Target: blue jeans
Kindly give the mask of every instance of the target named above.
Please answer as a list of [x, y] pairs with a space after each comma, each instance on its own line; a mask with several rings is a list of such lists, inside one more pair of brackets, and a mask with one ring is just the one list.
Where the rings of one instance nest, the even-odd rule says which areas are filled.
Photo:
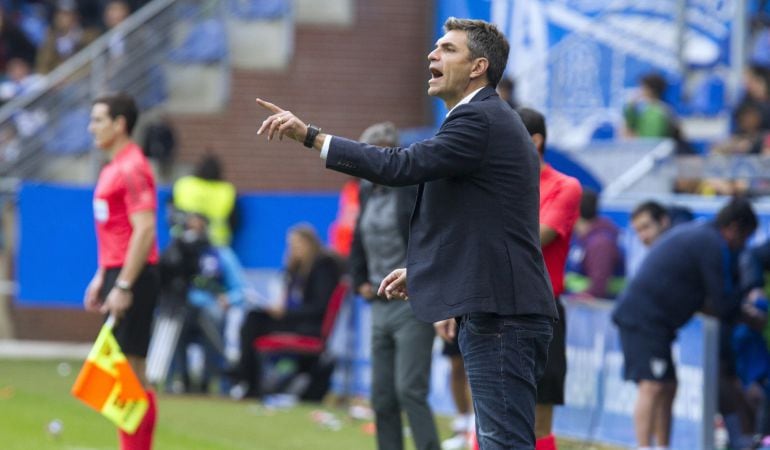
[[491, 313], [470, 313], [459, 318], [458, 340], [471, 390], [476, 419], [476, 431], [480, 450], [508, 449], [513, 450], [531, 450], [535, 448], [534, 424], [537, 380], [542, 376], [547, 360], [547, 350], [552, 336], [553, 320], [545, 316], [503, 316]]

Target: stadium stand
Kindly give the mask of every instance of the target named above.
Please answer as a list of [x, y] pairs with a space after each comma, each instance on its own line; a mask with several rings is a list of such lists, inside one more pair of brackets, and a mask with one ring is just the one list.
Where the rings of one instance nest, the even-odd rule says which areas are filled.
[[226, 30], [219, 16], [201, 20], [192, 24], [179, 46], [171, 50], [165, 67], [169, 82], [170, 92], [167, 107], [171, 113], [212, 113], [222, 111], [228, 101], [230, 68], [227, 63], [228, 53]]
[[228, 2], [228, 13], [226, 17], [226, 22], [232, 66], [238, 69], [259, 70], [257, 69], [277, 70], [286, 69], [290, 61], [293, 50], [294, 20], [291, 5], [287, 0], [276, 0], [264, 2], [240, 2], [235, 0]]

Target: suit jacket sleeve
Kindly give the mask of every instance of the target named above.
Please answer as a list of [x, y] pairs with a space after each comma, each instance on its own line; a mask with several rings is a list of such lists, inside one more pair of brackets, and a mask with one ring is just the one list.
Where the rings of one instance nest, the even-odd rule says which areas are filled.
[[416, 202], [418, 192], [418, 188], [415, 186], [410, 186], [399, 189], [398, 196], [398, 210], [397, 208], [399, 231], [403, 238], [405, 245], [408, 245], [409, 239], [409, 230], [411, 218]]
[[465, 175], [478, 169], [483, 162], [489, 138], [489, 122], [479, 107], [472, 104], [460, 105], [450, 116], [433, 138], [413, 144], [407, 148], [391, 147], [378, 147], [334, 136], [332, 140], [326, 162], [327, 168], [367, 179], [375, 183], [391, 186], [404, 186], [422, 183], [448, 177]]

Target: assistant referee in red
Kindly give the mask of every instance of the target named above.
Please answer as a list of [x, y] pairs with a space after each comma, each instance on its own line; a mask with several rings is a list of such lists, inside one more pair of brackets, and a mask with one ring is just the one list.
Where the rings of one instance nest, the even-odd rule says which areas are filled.
[[93, 103], [88, 130], [93, 135], [96, 146], [103, 152], [108, 162], [101, 170], [94, 194], [93, 203], [98, 253], [98, 268], [85, 292], [84, 305], [86, 310], [111, 314], [118, 320], [113, 333], [133, 369], [147, 390], [149, 401], [149, 408], [141, 424], [133, 435], [119, 430], [120, 450], [151, 450], [157, 412], [155, 395], [148, 387], [145, 377], [145, 360], [149, 344], [152, 319], [159, 291], [158, 252], [156, 241], [156, 221], [157, 201], [155, 183], [151, 168], [141, 149], [130, 136], [138, 117], [138, 111], [134, 101], [130, 96], [119, 94], [97, 98]]

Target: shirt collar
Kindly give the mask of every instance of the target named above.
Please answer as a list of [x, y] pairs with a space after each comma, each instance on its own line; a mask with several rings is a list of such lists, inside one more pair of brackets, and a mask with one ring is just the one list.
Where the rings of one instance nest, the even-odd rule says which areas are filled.
[[483, 86], [472, 92], [455, 105], [446, 115], [447, 118], [458, 106], [469, 103], [474, 96], [485, 87]]

